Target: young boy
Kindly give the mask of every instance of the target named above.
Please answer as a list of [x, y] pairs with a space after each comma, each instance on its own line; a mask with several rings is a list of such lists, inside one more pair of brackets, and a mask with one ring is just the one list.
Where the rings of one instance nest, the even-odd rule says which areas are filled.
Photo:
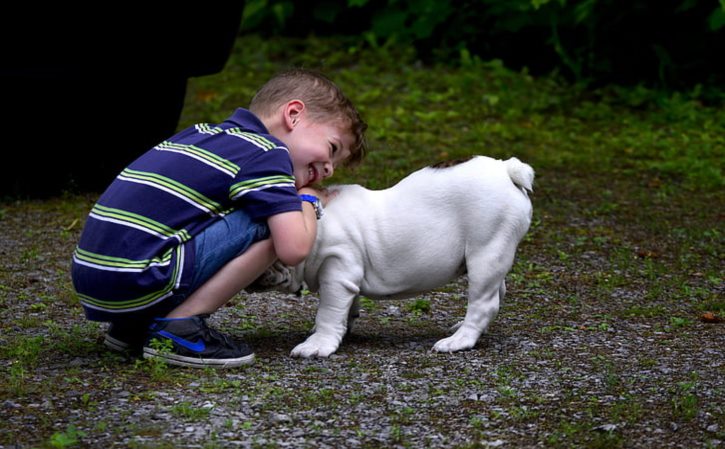
[[[360, 163], [365, 153], [364, 133], [367, 126], [355, 108], [334, 83], [321, 74], [297, 69], [277, 74], [258, 91], [247, 110], [240, 108], [222, 124], [198, 124], [173, 136], [139, 157], [118, 175], [91, 210], [72, 260], [73, 285], [89, 320], [110, 322], [104, 345], [114, 350], [143, 352], [144, 356], [163, 359], [171, 364], [196, 367], [229, 367], [252, 363], [255, 357], [250, 347], [208, 327], [204, 319], [262, 274], [277, 259], [288, 265], [296, 265], [308, 255], [316, 236], [316, 222], [328, 197], [309, 187], [332, 175], [336, 165]], [[163, 351], [153, 340], [169, 341]]]

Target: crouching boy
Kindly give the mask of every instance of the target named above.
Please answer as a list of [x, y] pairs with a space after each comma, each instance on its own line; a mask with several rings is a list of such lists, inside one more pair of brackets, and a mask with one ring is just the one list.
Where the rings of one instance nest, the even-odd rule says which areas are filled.
[[[308, 255], [316, 238], [316, 220], [328, 198], [310, 187], [331, 176], [336, 166], [358, 164], [365, 154], [364, 133], [366, 126], [355, 107], [333, 82], [319, 73], [296, 69], [274, 76], [255, 95], [248, 110], [240, 108], [221, 124], [197, 124], [169, 138], [142, 155], [118, 175], [91, 210], [72, 258], [72, 283], [89, 320], [110, 322], [104, 344], [114, 350], [136, 352], [177, 365], [196, 367], [230, 367], [253, 363], [254, 353], [248, 345], [207, 326], [205, 319], [260, 275], [277, 259], [287, 265], [296, 265]], [[170, 350], [160, 350], [153, 340], [165, 341]]]

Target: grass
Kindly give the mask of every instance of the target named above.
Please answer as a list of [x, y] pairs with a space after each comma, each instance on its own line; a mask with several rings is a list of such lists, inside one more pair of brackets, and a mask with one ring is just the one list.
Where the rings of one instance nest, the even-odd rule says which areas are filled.
[[[129, 359], [106, 352], [100, 344], [101, 326], [84, 321], [68, 280], [68, 259], [95, 195], [70, 195], [45, 201], [5, 201], [0, 204], [0, 221], [5, 232], [0, 236], [0, 361], [0, 394], [2, 431], [0, 446], [77, 447], [92, 438], [137, 447], [176, 447], [163, 420], [131, 419], [138, 410], [187, 422], [219, 423], [205, 441], [189, 443], [204, 447], [224, 447], [225, 438], [247, 439], [255, 447], [273, 447], [302, 421], [309, 440], [360, 441], [360, 447], [412, 447], [425, 436], [430, 447], [445, 441], [448, 447], [483, 447], [502, 439], [507, 447], [631, 447], [650, 444], [704, 447], [724, 437], [722, 364], [709, 368], [722, 357], [723, 325], [702, 322], [705, 311], [723, 317], [722, 237], [725, 110], [700, 105], [697, 96], [611, 87], [590, 91], [507, 69], [498, 62], [463, 58], [458, 66], [422, 66], [408, 48], [372, 48], [348, 39], [265, 40], [252, 36], [241, 39], [223, 73], [191, 80], [180, 126], [224, 120], [236, 107], [246, 106], [257, 87], [283, 66], [322, 68], [349, 94], [369, 123], [370, 156], [358, 170], [338, 170], [332, 182], [363, 184], [371, 188], [388, 187], [415, 169], [445, 159], [481, 153], [499, 158], [516, 156], [535, 167], [534, 221], [508, 278], [509, 293], [495, 324], [473, 352], [436, 356], [426, 351], [464, 313], [465, 289], [458, 283], [401, 304], [361, 299], [362, 314], [336, 359], [288, 362], [287, 353], [311, 328], [314, 304], [307, 294], [292, 306], [276, 303], [257, 310], [236, 299], [225, 314], [229, 331], [249, 338], [263, 359], [252, 367], [227, 372], [183, 370], [146, 360]], [[721, 430], [705, 432], [714, 422]]]

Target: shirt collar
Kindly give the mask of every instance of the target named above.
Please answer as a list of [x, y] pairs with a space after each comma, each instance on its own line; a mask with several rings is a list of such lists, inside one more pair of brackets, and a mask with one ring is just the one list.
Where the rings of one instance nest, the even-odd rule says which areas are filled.
[[248, 110], [243, 108], [238, 108], [230, 117], [225, 120], [227, 122], [233, 123], [234, 125], [247, 130], [263, 134], [269, 134], [269, 132], [265, 126], [259, 118]]

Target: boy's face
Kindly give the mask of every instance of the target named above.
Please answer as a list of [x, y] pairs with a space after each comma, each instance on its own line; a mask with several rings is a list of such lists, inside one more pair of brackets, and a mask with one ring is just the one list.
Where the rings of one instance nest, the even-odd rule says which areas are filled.
[[349, 132], [345, 132], [340, 125], [331, 123], [313, 123], [305, 116], [301, 116], [291, 132], [286, 136], [285, 143], [289, 149], [294, 168], [295, 184], [297, 189], [319, 183], [333, 174], [334, 168], [351, 156], [350, 149], [354, 139]]

